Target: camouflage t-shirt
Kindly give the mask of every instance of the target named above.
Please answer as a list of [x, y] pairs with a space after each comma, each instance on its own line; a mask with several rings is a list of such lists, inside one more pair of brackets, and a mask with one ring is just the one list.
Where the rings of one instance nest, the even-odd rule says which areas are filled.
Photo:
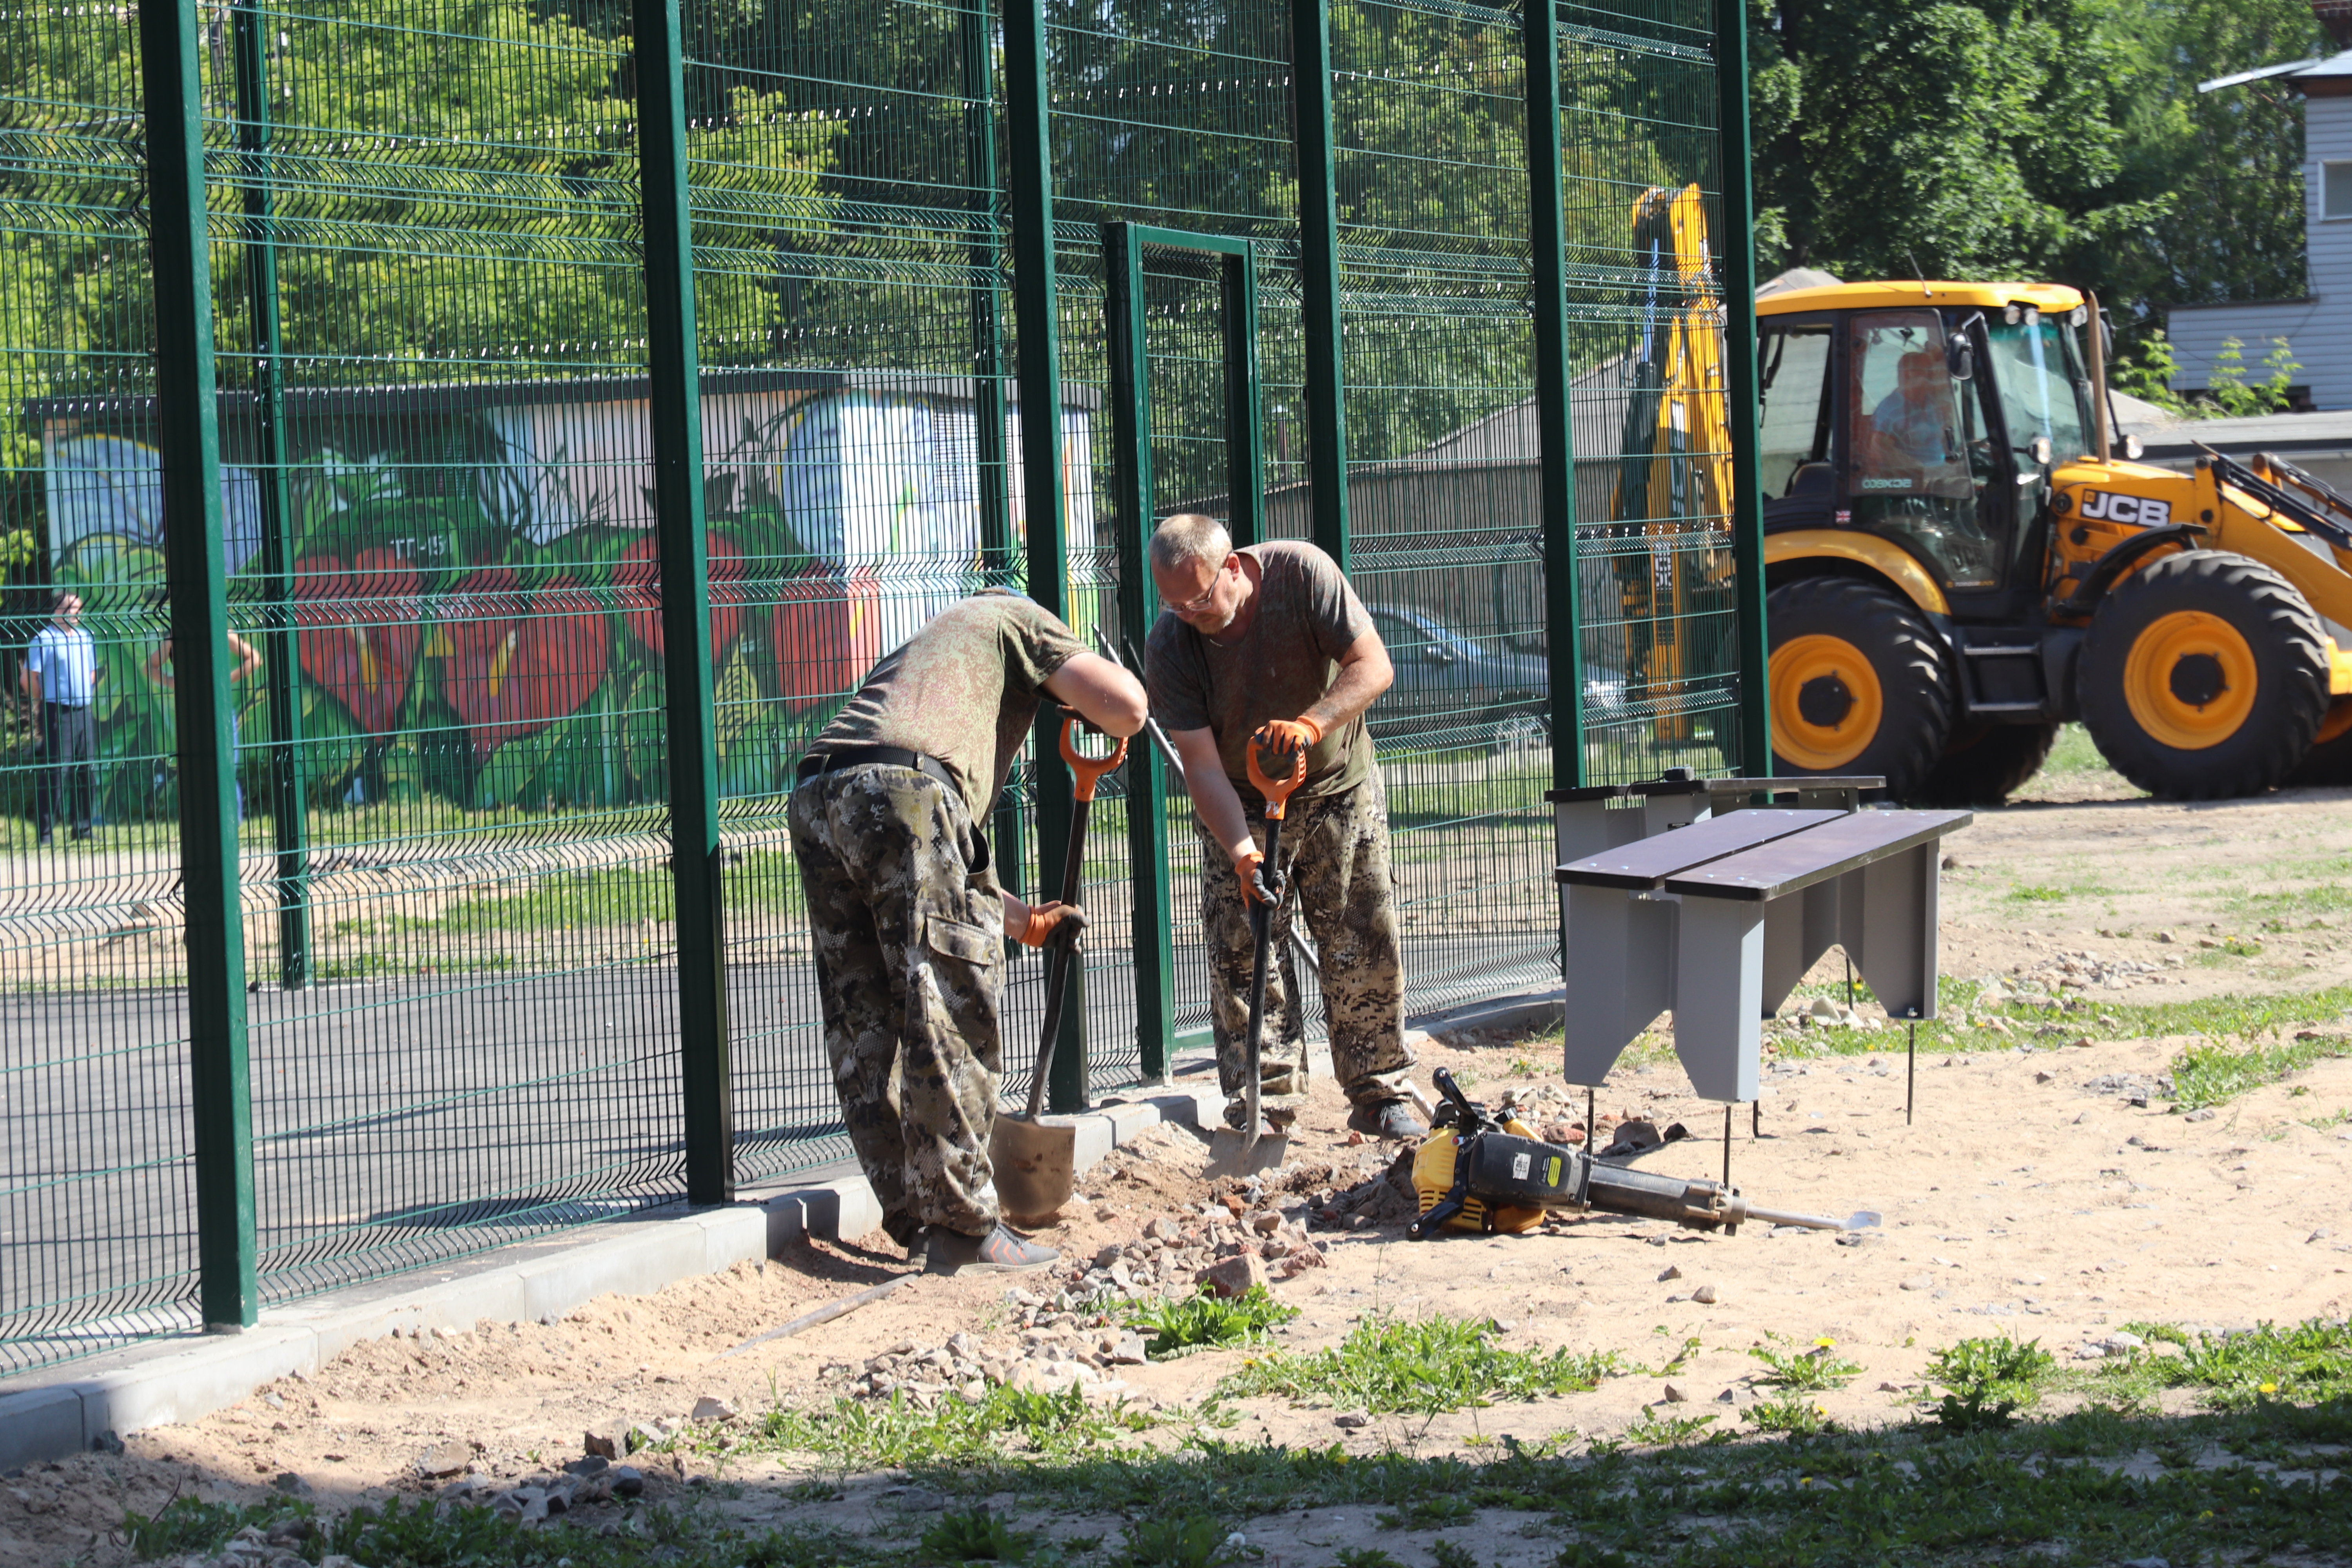
[[929, 754], [950, 770], [976, 821], [986, 815], [1032, 728], [1045, 681], [1083, 647], [1068, 626], [1032, 600], [1004, 590], [988, 590], [947, 610], [879, 662], [810, 749], [884, 744]]
[[[1269, 721], [1295, 719], [1327, 695], [1338, 675], [1339, 657], [1374, 625], [1335, 561], [1310, 543], [1275, 542], [1244, 549], [1262, 567], [1253, 622], [1239, 642], [1222, 646], [1164, 610], [1150, 634], [1147, 649], [1147, 689], [1153, 714], [1171, 731], [1207, 728], [1214, 733], [1224, 769], [1244, 805], [1259, 804], [1260, 794], [1247, 783], [1246, 738]], [[1308, 753], [1307, 779], [1294, 796], [1302, 799], [1341, 794], [1363, 782], [1371, 763], [1372, 747], [1360, 717], [1324, 737]]]

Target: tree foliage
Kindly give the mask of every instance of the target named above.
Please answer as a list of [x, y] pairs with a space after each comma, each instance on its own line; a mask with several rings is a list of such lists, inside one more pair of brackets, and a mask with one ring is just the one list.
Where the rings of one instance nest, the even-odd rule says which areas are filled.
[[1753, 0], [1751, 14], [1752, 95], [1763, 265], [1818, 267], [1849, 276], [2048, 279], [2094, 287], [2126, 322], [2154, 323], [2170, 303], [2299, 294], [2304, 285], [2301, 103], [2292, 86], [2273, 80], [2200, 95], [2199, 80], [2329, 52], [2305, 0]]

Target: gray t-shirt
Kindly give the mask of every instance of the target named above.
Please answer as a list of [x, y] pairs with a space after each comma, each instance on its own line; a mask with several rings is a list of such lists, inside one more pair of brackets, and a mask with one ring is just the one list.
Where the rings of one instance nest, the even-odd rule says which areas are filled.
[[1005, 590], [987, 590], [948, 609], [879, 662], [810, 749], [887, 744], [937, 758], [954, 777], [975, 820], [986, 815], [1032, 728], [1045, 681], [1083, 647], [1069, 627], [1034, 601]]
[[[1163, 610], [1147, 639], [1148, 699], [1155, 714], [1171, 731], [1207, 728], [1214, 733], [1224, 769], [1245, 805], [1259, 804], [1260, 793], [1248, 784], [1245, 750], [1248, 737], [1270, 720], [1294, 720], [1327, 694], [1337, 678], [1339, 657], [1374, 625], [1335, 561], [1310, 543], [1276, 541], [1244, 550], [1262, 568], [1255, 616], [1240, 642], [1222, 646]], [[1363, 782], [1371, 765], [1373, 749], [1360, 717], [1328, 735], [1309, 752], [1307, 778], [1295, 797], [1312, 798], [1342, 793]]]

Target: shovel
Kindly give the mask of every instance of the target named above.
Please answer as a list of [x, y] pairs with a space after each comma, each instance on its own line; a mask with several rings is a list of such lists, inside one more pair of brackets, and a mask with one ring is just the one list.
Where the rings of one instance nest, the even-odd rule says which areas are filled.
[[1263, 1136], [1261, 1064], [1274, 900], [1284, 898], [1287, 889], [1279, 859], [1281, 832], [1288, 797], [1305, 780], [1307, 757], [1303, 749], [1292, 753], [1294, 762], [1285, 779], [1270, 780], [1262, 770], [1255, 740], [1245, 749], [1248, 777], [1265, 799], [1266, 841], [1259, 899], [1250, 900], [1254, 956], [1244, 1069], [1245, 1128], [1238, 1132], [1221, 1126], [1213, 1133], [1208, 1171], [1211, 1175], [1246, 1175], [1280, 1165], [1287, 1155], [1287, 1136]]
[[[1042, 1037], [1025, 1116], [996, 1115], [991, 1133], [991, 1154], [995, 1184], [1003, 1211], [1019, 1223], [1049, 1220], [1069, 1198], [1075, 1185], [1076, 1127], [1045, 1125], [1041, 1116], [1072, 966], [1079, 958], [1079, 933], [1055, 942], [1050, 957]], [[1080, 896], [1085, 841], [1090, 810], [1099, 779], [1122, 764], [1128, 746], [1121, 739], [1109, 757], [1098, 759], [1081, 754], [1075, 745], [1076, 719], [1064, 718], [1059, 751], [1075, 775], [1075, 800], [1061, 900], [1075, 905]]]

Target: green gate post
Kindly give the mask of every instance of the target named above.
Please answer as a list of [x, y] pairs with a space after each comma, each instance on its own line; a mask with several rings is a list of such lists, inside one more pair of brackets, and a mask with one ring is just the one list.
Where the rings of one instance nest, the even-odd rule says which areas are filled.
[[[1256, 311], [1258, 279], [1254, 247], [1245, 241], [1223, 256], [1222, 269], [1223, 323], [1226, 395], [1228, 531], [1237, 547], [1263, 542], [1263, 435], [1259, 406], [1260, 371]], [[1323, 527], [1319, 507], [1315, 526]]]
[[[971, 204], [984, 225], [984, 236], [971, 248], [968, 261], [977, 277], [971, 298], [974, 390], [975, 454], [983, 574], [991, 584], [1013, 581], [1015, 567], [1007, 487], [1006, 402], [1003, 371], [1003, 317], [998, 166], [989, 0], [966, 0], [959, 22]], [[1016, 883], [1023, 860], [1023, 808], [1017, 790], [1007, 786], [995, 803], [991, 834], [999, 878]], [[1007, 937], [1007, 953], [1017, 952], [1017, 943]]]
[[[1146, 334], [1140, 249], [1129, 224], [1118, 222], [1103, 225], [1107, 330], [1110, 353], [1119, 630], [1139, 649], [1158, 606], [1147, 563], [1147, 541], [1153, 525], [1150, 398], [1145, 369]], [[1167, 764], [1156, 747], [1141, 738], [1130, 746], [1125, 774], [1133, 907], [1131, 930], [1140, 1077], [1149, 1081], [1165, 1081], [1174, 1049], [1175, 1031]]]
[[679, 0], [635, 0], [636, 85], [645, 238], [656, 523], [660, 576], [670, 786], [672, 862], [677, 932], [680, 1047], [688, 1202], [698, 1205], [730, 1202], [734, 1194], [732, 1105], [723, 921], [724, 887], [713, 704], [694, 276], [684, 105], [683, 46]]
[[1540, 439], [1538, 472], [1545, 572], [1548, 668], [1551, 701], [1555, 789], [1575, 789], [1586, 784], [1581, 672], [1580, 573], [1577, 554], [1573, 428], [1568, 326], [1558, 19], [1554, 0], [1528, 0], [1524, 31], [1525, 124], [1530, 182], [1529, 224], [1533, 269], [1533, 342]]
[[201, 1311], [208, 1330], [234, 1331], [257, 1321], [257, 1279], [251, 1113], [232, 746], [227, 614], [195, 0], [146, 0], [140, 8], [156, 342], [157, 444], [161, 465], [174, 686]]
[[1722, 262], [1725, 310], [1726, 421], [1730, 439], [1731, 492], [1727, 524], [1732, 539], [1739, 682], [1739, 770], [1749, 776], [1769, 777], [1773, 773], [1769, 725], [1769, 658], [1761, 500], [1754, 268], [1752, 172], [1748, 111], [1746, 0], [1716, 0], [1715, 12], [1721, 177], [1719, 237], [1716, 250]]
[[280, 984], [289, 990], [310, 984], [306, 781], [303, 765], [299, 650], [294, 605], [281, 326], [272, 213], [268, 31], [263, 16], [242, 6], [233, 13], [239, 149], [244, 156], [247, 279], [252, 326], [265, 614], [265, 681], [269, 721], [272, 815], [278, 897]]
[[[1013, 233], [1019, 388], [1028, 593], [1040, 605], [1066, 621], [1069, 617], [1067, 574], [1051, 150], [1049, 68], [1043, 0], [1010, 0], [1004, 20], [1005, 97], [1011, 154], [1008, 164], [1008, 212]], [[1058, 721], [1050, 704], [1042, 710], [1034, 734], [1040, 898], [1059, 896], [1074, 807], [1074, 782], [1058, 752]], [[1085, 1110], [1089, 1103], [1085, 965], [1072, 965], [1049, 1083], [1049, 1110], [1059, 1114]]]
[[1347, 571], [1351, 563], [1344, 395], [1343, 330], [1339, 256], [1328, 0], [1291, 0], [1296, 156], [1298, 172], [1302, 306], [1308, 429], [1308, 476], [1313, 542]]

